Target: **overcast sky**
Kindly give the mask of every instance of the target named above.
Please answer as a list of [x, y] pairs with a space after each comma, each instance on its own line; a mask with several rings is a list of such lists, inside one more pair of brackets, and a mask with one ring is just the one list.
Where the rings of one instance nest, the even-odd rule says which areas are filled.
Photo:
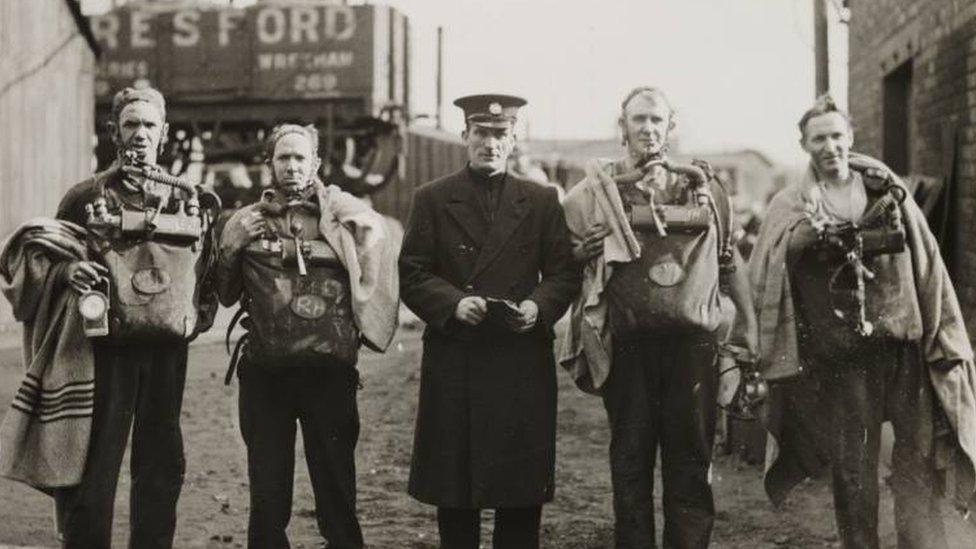
[[[814, 98], [812, 1], [806, 0], [393, 0], [389, 1], [410, 17], [414, 54], [413, 104], [415, 112], [434, 112], [436, 26], [445, 27], [444, 126], [456, 131], [461, 125], [460, 112], [449, 103], [459, 95], [489, 91], [521, 94], [530, 101], [523, 118], [529, 126], [521, 131], [533, 138], [614, 138], [621, 96], [638, 84], [663, 87], [678, 110], [680, 138], [684, 151], [713, 151], [749, 147], [759, 149], [781, 163], [794, 164], [803, 160], [794, 123]], [[836, 59], [846, 54], [846, 44], [832, 34], [832, 53]], [[847, 80], [835, 73], [833, 84], [842, 96]]]

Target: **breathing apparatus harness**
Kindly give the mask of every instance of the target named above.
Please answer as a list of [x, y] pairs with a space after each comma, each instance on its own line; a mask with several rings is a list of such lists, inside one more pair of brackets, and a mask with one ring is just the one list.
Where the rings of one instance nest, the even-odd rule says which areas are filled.
[[[286, 272], [293, 270], [290, 276], [297, 276], [299, 280], [311, 281], [314, 286], [317, 274], [308, 272], [310, 268], [317, 267], [341, 268], [342, 264], [329, 244], [323, 240], [305, 238], [302, 223], [293, 216], [299, 211], [304, 211], [319, 218], [321, 207], [304, 192], [288, 193], [283, 202], [277, 200], [276, 191], [269, 189], [263, 192], [261, 200], [255, 206], [255, 210], [265, 216], [285, 218], [289, 234], [281, 235], [269, 225], [261, 235], [247, 247], [247, 253], [280, 260], [280, 268]], [[251, 318], [255, 313], [250, 310], [252, 298], [246, 293], [242, 297], [241, 305], [234, 315], [225, 335], [225, 346], [231, 357], [224, 381], [229, 384], [243, 357], [243, 349], [249, 344], [252, 330], [260, 319]], [[229, 339], [238, 322], [249, 330], [237, 342], [232, 352]], [[313, 320], [318, 317], [299, 314], [292, 303], [291, 310], [306, 320]], [[319, 315], [324, 314], [326, 310], [320, 310]]]
[[[97, 179], [97, 197], [85, 206], [90, 246], [101, 255], [111, 249], [116, 242], [137, 243], [157, 240], [162, 240], [188, 247], [195, 253], [206, 247], [206, 241], [212, 238], [213, 221], [220, 214], [221, 202], [217, 195], [167, 172], [160, 166], [144, 162], [135, 150], [123, 150], [121, 161], [121, 171], [142, 181], [138, 189], [143, 192], [144, 202], [142, 206], [130, 203], [119, 194], [120, 206], [117, 213], [110, 212], [104, 179]], [[93, 288], [79, 297], [78, 304], [84, 323], [85, 332], [90, 338], [109, 335], [108, 313], [110, 308], [110, 278], [104, 275]], [[171, 208], [172, 192], [165, 195], [150, 194], [145, 185], [146, 181], [162, 184], [182, 191], [186, 198], [176, 198]], [[212, 241], [204, 261], [204, 273], [211, 274], [216, 258]], [[148, 206], [155, 200], [155, 206]]]
[[[870, 337], [874, 332], [874, 325], [866, 317], [866, 284], [874, 280], [877, 275], [864, 264], [865, 257], [884, 254], [901, 253], [905, 248], [905, 233], [901, 217], [900, 207], [907, 197], [907, 190], [893, 181], [890, 173], [884, 173], [880, 190], [882, 194], [857, 222], [832, 223], [821, 203], [810, 202], [804, 212], [820, 241], [829, 247], [841, 251], [845, 262], [832, 270], [828, 286], [833, 312], [838, 318], [851, 321], [854, 330], [862, 337]], [[844, 292], [839, 281], [848, 269], [854, 274], [856, 287], [854, 291], [857, 304], [857, 310], [852, 320], [842, 308], [833, 305], [837, 295]]]
[[[734, 214], [729, 201], [727, 215], [728, 223], [723, 227], [717, 205], [708, 186], [708, 180], [716, 178], [708, 162], [695, 160], [690, 164], [677, 163], [656, 155], [641, 165], [636, 170], [613, 177], [614, 182], [621, 185], [634, 184], [648, 199], [648, 205], [634, 205], [629, 215], [630, 225], [638, 230], [652, 230], [662, 237], [666, 237], [670, 231], [693, 231], [706, 229], [714, 220], [719, 230], [719, 266], [722, 273], [734, 273], [735, 267], [733, 260], [731, 220]], [[657, 202], [657, 192], [651, 182], [655, 174], [654, 168], [659, 166], [669, 172], [687, 177], [690, 183], [691, 200], [686, 204], [665, 204]]]

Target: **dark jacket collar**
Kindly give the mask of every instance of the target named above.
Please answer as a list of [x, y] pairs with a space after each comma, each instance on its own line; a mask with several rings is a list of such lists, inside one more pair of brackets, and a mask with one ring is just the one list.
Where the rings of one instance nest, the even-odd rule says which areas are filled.
[[477, 184], [496, 184], [505, 181], [508, 175], [507, 169], [490, 175], [482, 172], [477, 171], [471, 168], [470, 164], [467, 164], [465, 169], [470, 179]]
[[494, 222], [489, 225], [481, 210], [469, 170], [466, 166], [454, 174], [451, 194], [447, 204], [448, 213], [480, 250], [477, 259], [470, 276], [471, 282], [496, 258], [528, 214], [529, 209], [527, 205], [524, 185], [529, 184], [503, 173], [505, 183], [499, 202]]

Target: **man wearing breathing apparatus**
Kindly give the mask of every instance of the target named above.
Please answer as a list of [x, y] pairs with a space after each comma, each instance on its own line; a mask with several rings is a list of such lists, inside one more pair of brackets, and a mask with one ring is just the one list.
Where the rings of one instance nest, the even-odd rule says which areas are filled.
[[680, 165], [667, 158], [668, 139], [676, 124], [675, 112], [666, 96], [658, 88], [640, 87], [629, 93], [622, 102], [619, 122], [628, 156], [615, 162], [593, 161], [587, 168], [587, 177], [568, 193], [564, 204], [577, 258], [585, 263], [583, 290], [574, 305], [559, 359], [583, 390], [602, 395], [611, 427], [610, 461], [614, 498], [616, 548], [656, 547], [653, 507], [653, 481], [655, 454], [661, 447], [665, 547], [698, 548], [708, 546], [714, 517], [710, 470], [719, 380], [735, 392], [740, 378], [737, 364], [749, 364], [755, 350], [756, 326], [749, 300], [746, 276], [731, 238], [732, 210], [728, 194], [706, 164]]
[[[55, 496], [57, 524], [64, 548], [107, 548], [111, 544], [113, 509], [119, 471], [131, 427], [132, 431], [129, 547], [156, 548], [171, 547], [176, 521], [176, 507], [185, 471], [180, 416], [187, 363], [187, 341], [210, 326], [216, 306], [216, 293], [208, 290], [206, 278], [213, 250], [211, 221], [219, 211], [219, 200], [195, 186], [167, 174], [155, 164], [167, 134], [165, 101], [160, 93], [152, 88], [125, 88], [114, 96], [109, 127], [119, 156], [110, 168], [71, 188], [58, 206], [57, 220], [35, 221], [29, 230], [16, 233], [3, 253], [3, 271], [26, 269], [24, 277], [4, 280], [25, 327], [25, 355], [30, 357], [26, 379], [3, 428], [1, 472], [47, 491]], [[44, 245], [49, 263], [16, 261], [18, 244], [26, 251], [33, 244]], [[32, 289], [45, 288], [44, 298], [31, 301]], [[25, 309], [28, 303], [38, 304], [30, 312]]]
[[941, 487], [962, 508], [973, 505], [973, 461], [976, 456], [976, 375], [971, 348], [955, 293], [925, 218], [897, 176], [879, 161], [851, 152], [853, 133], [849, 116], [824, 95], [799, 121], [801, 147], [811, 156], [808, 171], [773, 197], [750, 263], [750, 278], [761, 332], [761, 369], [772, 382], [768, 426], [776, 452], [768, 455], [765, 489], [775, 504], [782, 502], [796, 482], [820, 473], [828, 464], [832, 473], [835, 513], [843, 548], [878, 548], [878, 461], [882, 422], [891, 420], [895, 434], [891, 483], [899, 548], [947, 548], [937, 492]]
[[396, 326], [398, 300], [397, 249], [382, 217], [360, 200], [332, 185], [325, 185], [316, 177], [320, 163], [318, 133], [313, 126], [282, 124], [273, 129], [266, 142], [266, 153], [273, 176], [273, 188], [266, 191], [259, 202], [240, 209], [228, 221], [221, 236], [218, 269], [218, 285], [221, 302], [228, 307], [239, 301], [248, 333], [238, 342], [227, 378], [238, 368], [240, 428], [247, 447], [250, 494], [248, 546], [254, 549], [288, 547], [286, 532], [291, 513], [295, 452], [296, 423], [300, 421], [320, 532], [332, 548], [362, 548], [363, 538], [356, 514], [355, 448], [359, 433], [357, 402], [359, 375], [355, 367], [361, 342], [380, 352], [390, 344]]

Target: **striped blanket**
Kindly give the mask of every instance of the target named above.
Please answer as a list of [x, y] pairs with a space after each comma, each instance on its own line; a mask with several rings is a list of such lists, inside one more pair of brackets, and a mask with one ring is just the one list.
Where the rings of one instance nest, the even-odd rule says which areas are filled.
[[42, 490], [79, 484], [84, 468], [91, 428], [94, 394], [94, 361], [91, 345], [84, 334], [76, 296], [62, 281], [64, 268], [72, 261], [86, 258], [85, 229], [69, 222], [38, 218], [21, 225], [0, 247], [0, 289], [12, 305], [15, 318], [23, 324], [23, 360], [26, 375], [0, 425], [0, 475], [23, 482]]

